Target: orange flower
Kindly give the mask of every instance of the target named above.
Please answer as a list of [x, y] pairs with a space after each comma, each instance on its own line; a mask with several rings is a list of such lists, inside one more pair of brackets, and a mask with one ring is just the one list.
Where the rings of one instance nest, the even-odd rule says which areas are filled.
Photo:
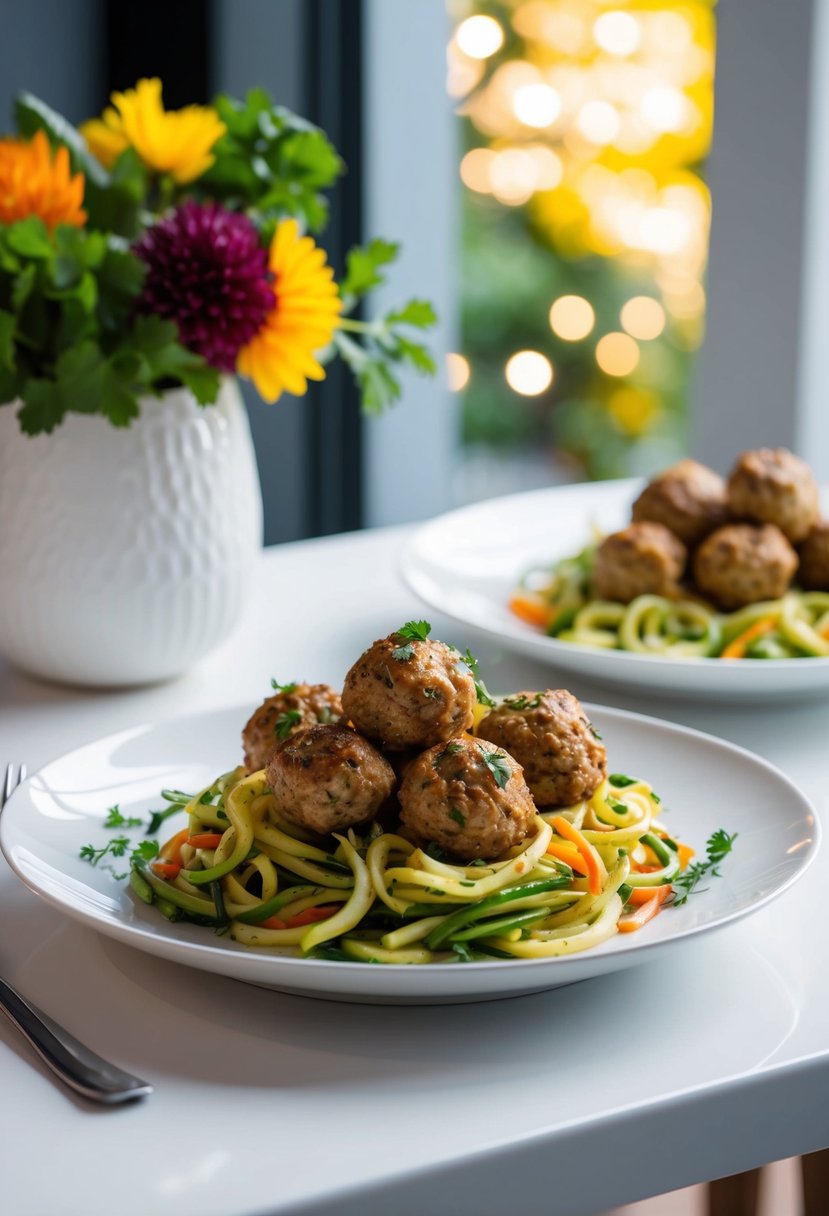
[[68, 150], [59, 146], [53, 158], [48, 140], [42, 131], [38, 131], [31, 141], [12, 139], [0, 139], [0, 222], [7, 224], [32, 216], [38, 216], [50, 230], [59, 224], [82, 226], [87, 218], [82, 208], [84, 189], [84, 178], [82, 174], [71, 175]]
[[307, 392], [307, 379], [322, 380], [326, 374], [314, 354], [329, 344], [337, 327], [342, 304], [332, 270], [327, 264], [324, 251], [316, 246], [312, 238], [300, 235], [296, 219], [281, 220], [272, 241], [269, 256], [269, 267], [274, 277], [272, 285], [276, 302], [258, 332], [239, 354], [237, 371], [253, 380], [261, 396], [272, 403], [285, 391], [299, 396]]

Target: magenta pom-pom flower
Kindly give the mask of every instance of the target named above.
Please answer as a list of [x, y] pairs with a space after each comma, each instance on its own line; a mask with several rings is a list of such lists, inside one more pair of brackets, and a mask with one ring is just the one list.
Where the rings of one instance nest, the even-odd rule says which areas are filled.
[[203, 356], [212, 367], [232, 374], [239, 352], [259, 330], [275, 301], [269, 274], [267, 251], [260, 245], [257, 230], [246, 216], [230, 212], [217, 203], [204, 205], [189, 200], [176, 208], [169, 217], [147, 230], [133, 248], [148, 269], [138, 306], [139, 311], [176, 321], [182, 345]]

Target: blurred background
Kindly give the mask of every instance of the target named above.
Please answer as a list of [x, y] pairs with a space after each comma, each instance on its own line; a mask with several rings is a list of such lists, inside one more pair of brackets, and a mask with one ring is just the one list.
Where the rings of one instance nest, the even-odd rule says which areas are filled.
[[432, 298], [442, 319], [432, 343], [442, 372], [434, 381], [409, 379], [401, 406], [379, 421], [364, 421], [348, 377], [339, 367], [305, 399], [266, 406], [250, 394], [249, 408], [265, 498], [267, 543], [429, 516], [458, 503], [558, 482], [653, 472], [688, 451], [723, 469], [743, 445], [782, 444], [803, 450], [821, 475], [829, 475], [829, 424], [822, 394], [829, 252], [822, 219], [829, 197], [826, 5], [817, 0], [782, 6], [771, 0], [454, 0], [147, 0], [138, 7], [113, 0], [2, 0], [7, 34], [0, 46], [0, 69], [8, 110], [17, 89], [33, 90], [75, 122], [100, 111], [110, 91], [146, 75], [161, 75], [168, 106], [207, 100], [219, 88], [240, 94], [257, 84], [325, 128], [348, 164], [323, 241], [338, 270], [348, 248], [370, 233], [403, 242], [403, 257], [377, 307], [414, 295]]

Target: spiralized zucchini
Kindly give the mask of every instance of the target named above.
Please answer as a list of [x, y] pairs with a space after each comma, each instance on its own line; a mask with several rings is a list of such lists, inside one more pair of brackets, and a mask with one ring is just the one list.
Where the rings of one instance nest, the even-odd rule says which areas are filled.
[[131, 881], [136, 894], [171, 919], [189, 919], [229, 934], [237, 943], [294, 957], [405, 965], [499, 959], [548, 958], [591, 949], [615, 934], [632, 888], [664, 884], [680, 869], [678, 846], [654, 831], [660, 803], [647, 783], [616, 774], [602, 783], [590, 799], [573, 807], [537, 815], [530, 839], [497, 860], [457, 865], [374, 824], [361, 835], [352, 830], [312, 844], [283, 821], [263, 771], [249, 775], [237, 768], [187, 802], [187, 826], [163, 846], [155, 863], [134, 866]]
[[548, 569], [530, 571], [509, 603], [518, 617], [558, 640], [582, 646], [673, 658], [773, 659], [829, 656], [829, 593], [792, 591], [779, 600], [759, 602], [729, 614], [720, 613], [700, 599], [670, 599], [654, 595], [641, 595], [627, 605], [591, 598], [590, 583], [595, 546], [590, 546], [574, 558], [565, 559]]

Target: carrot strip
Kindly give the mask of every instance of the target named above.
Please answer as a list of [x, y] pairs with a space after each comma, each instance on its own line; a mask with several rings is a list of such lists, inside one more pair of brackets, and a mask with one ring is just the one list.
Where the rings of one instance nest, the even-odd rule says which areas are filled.
[[181, 860], [180, 850], [183, 843], [185, 843], [189, 835], [189, 828], [184, 828], [177, 833], [166, 842], [161, 848], [157, 859], [158, 863], [169, 863], [180, 864]]
[[661, 905], [673, 891], [672, 885], [669, 883], [656, 887], [634, 887], [629, 894], [626, 902], [630, 905], [639, 906], [655, 899], [657, 903]]
[[695, 855], [695, 851], [691, 847], [680, 842], [677, 842], [678, 846], [678, 853], [680, 865], [680, 870], [684, 870], [688, 865]]
[[284, 929], [288, 927], [287, 923], [275, 915], [260, 922], [261, 927], [271, 929]]
[[539, 628], [546, 629], [550, 622], [550, 613], [548, 608], [537, 600], [522, 596], [516, 595], [509, 601], [509, 607], [513, 614], [526, 623]]
[[777, 625], [777, 617], [765, 617], [757, 621], [729, 643], [720, 654], [721, 659], [740, 659], [744, 657], [749, 643], [758, 638], [772, 631]]
[[575, 871], [583, 875], [587, 874], [587, 865], [578, 850], [574, 845], [567, 843], [552, 841], [546, 850], [548, 854], [570, 866]]
[[587, 868], [588, 888], [589, 892], [594, 895], [600, 894], [602, 889], [601, 871], [595, 854], [591, 846], [581, 833], [566, 819], [562, 816], [556, 816], [552, 821], [553, 828], [560, 836], [574, 845], [583, 859]]
[[339, 910], [341, 905], [325, 905], [310, 907], [289, 918], [285, 923], [287, 928], [295, 928], [327, 919]]
[[620, 932], [632, 932], [637, 930], [654, 918], [660, 910], [664, 901], [657, 897], [653, 897], [639, 905], [635, 911], [620, 918], [617, 927]]
[[182, 867], [180, 863], [167, 863], [155, 861], [150, 864], [153, 871], [157, 876], [167, 879], [173, 879], [177, 877]]
[[217, 848], [221, 842], [223, 833], [207, 833], [199, 833], [187, 837], [186, 842], [194, 848], [211, 849]]

